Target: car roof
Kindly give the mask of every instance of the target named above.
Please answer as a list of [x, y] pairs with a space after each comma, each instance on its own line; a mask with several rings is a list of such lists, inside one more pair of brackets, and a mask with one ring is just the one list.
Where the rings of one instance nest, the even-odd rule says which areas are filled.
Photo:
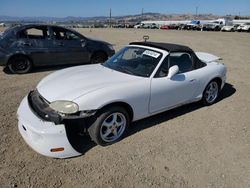
[[29, 23], [27, 24], [20, 24], [11, 28], [12, 29], [16, 30], [23, 29], [31, 27], [54, 27], [66, 29], [71, 30], [71, 29], [63, 27], [64, 26], [50, 24], [40, 23]]
[[15, 32], [20, 30], [32, 27], [52, 27], [64, 29], [71, 31], [74, 33], [76, 33], [82, 36], [84, 36], [80, 34], [80, 33], [70, 28], [66, 28], [62, 26], [58, 25], [49, 24], [41, 23], [30, 23], [26, 24], [23, 24], [17, 25], [8, 29], [12, 30], [15, 31]]
[[177, 44], [167, 43], [150, 42], [133, 42], [129, 44], [132, 45], [139, 45], [151, 47], [157, 48], [165, 50], [169, 52], [192, 52], [194, 51], [190, 48], [186, 46]]

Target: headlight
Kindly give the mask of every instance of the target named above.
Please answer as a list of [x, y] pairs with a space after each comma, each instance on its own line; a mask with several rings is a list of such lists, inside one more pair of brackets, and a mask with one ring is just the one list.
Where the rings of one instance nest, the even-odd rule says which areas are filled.
[[107, 45], [110, 50], [114, 50], [113, 45], [109, 44]]
[[72, 114], [78, 112], [79, 110], [79, 108], [77, 104], [73, 102], [69, 101], [57, 101], [50, 103], [49, 107], [56, 111], [60, 113], [68, 114]]

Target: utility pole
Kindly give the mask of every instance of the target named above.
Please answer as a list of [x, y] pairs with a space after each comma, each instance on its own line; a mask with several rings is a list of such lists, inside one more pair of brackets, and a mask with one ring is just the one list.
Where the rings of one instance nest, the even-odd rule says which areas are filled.
[[198, 12], [198, 8], [200, 7], [196, 6], [196, 18], [197, 20]]
[[112, 9], [110, 8], [109, 21], [109, 26], [111, 29], [111, 23], [112, 13]]
[[143, 19], [144, 9], [142, 7], [141, 17], [141, 21], [143, 21]]

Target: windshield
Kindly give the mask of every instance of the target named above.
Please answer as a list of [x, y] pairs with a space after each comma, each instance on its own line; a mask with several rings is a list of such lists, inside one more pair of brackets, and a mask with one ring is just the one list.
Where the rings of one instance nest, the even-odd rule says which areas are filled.
[[3, 38], [9, 36], [7, 35], [11, 35], [15, 28], [17, 28], [17, 26], [13, 27], [11, 27], [5, 30], [0, 36], [1, 37]]
[[162, 56], [162, 53], [155, 51], [143, 48], [137, 47], [125, 47], [104, 63], [102, 65], [111, 69], [128, 74], [144, 77], [149, 77], [152, 73], [160, 60]]

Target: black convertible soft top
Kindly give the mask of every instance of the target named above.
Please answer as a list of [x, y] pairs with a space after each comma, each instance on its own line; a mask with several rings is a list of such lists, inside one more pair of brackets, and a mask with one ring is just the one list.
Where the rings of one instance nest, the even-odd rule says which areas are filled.
[[168, 51], [169, 53], [174, 52], [185, 52], [189, 53], [192, 57], [193, 61], [193, 65], [194, 69], [202, 68], [203, 67], [207, 65], [199, 59], [196, 55], [192, 49], [186, 46], [182, 45], [168, 43], [164, 43], [150, 42], [133, 42], [129, 44], [132, 45], [138, 45], [152, 47]]
[[153, 47], [165, 50], [169, 52], [193, 52], [193, 50], [186, 46], [182, 45], [168, 43], [164, 43], [150, 42], [133, 42], [129, 44], [132, 45], [141, 45], [151, 47]]

